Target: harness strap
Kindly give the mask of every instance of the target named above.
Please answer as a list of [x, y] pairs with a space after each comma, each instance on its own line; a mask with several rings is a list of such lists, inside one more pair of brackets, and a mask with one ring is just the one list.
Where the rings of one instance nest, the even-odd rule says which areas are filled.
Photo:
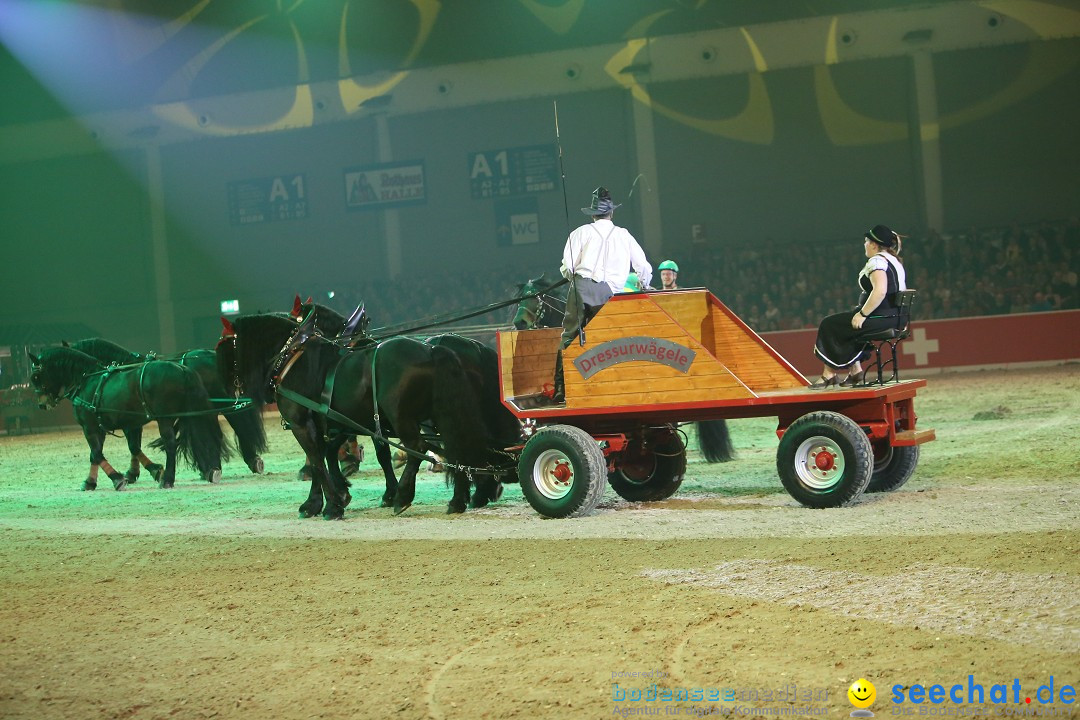
[[146, 416], [148, 420], [152, 418], [152, 415], [146, 399], [143, 382], [145, 370], [149, 362], [145, 362], [140, 366], [137, 388], [137, 394]]
[[406, 323], [401, 323], [374, 329], [368, 334], [372, 339], [379, 341], [402, 335], [414, 334], [419, 331], [456, 322], [485, 314], [491, 311], [517, 304], [522, 301], [546, 294], [559, 287], [571, 281], [564, 278], [542, 291], [528, 295], [518, 296], [509, 300], [496, 302], [466, 313], [458, 314], [448, 317], [444, 315], [433, 316], [418, 325], [413, 325]]
[[81, 385], [73, 386], [67, 395], [71, 400], [74, 405], [87, 408], [92, 414], [100, 432], [105, 432], [100, 413], [98, 408], [103, 390], [104, 383], [112, 369], [106, 369], [93, 374], [99, 378], [90, 402], [80, 399], [77, 394], [78, 390], [85, 386], [85, 382], [89, 379], [90, 375], [84, 376], [84, 383]]
[[378, 403], [377, 384], [376, 365], [377, 353], [383, 343], [379, 342], [372, 350], [371, 375], [371, 381], [373, 404], [373, 417], [375, 421], [376, 430], [380, 437], [383, 435], [380, 418]]
[[278, 375], [270, 380], [274, 388], [279, 388], [288, 373], [300, 357], [304, 353], [304, 349], [302, 347], [291, 355]]
[[[404, 451], [407, 455], [424, 460], [430, 459], [427, 455], [415, 451], [386, 437], [381, 432], [375, 432], [341, 413], [329, 407], [327, 403], [317, 403], [306, 397], [286, 388], [278, 388], [277, 392], [282, 396], [308, 409], [323, 415], [330, 420], [346, 426], [361, 434], [384, 443], [389, 446]], [[445, 466], [453, 469], [462, 470], [472, 474], [485, 474], [500, 475], [516, 466], [516, 461], [510, 462], [504, 467], [475, 468], [443, 461]]]
[[322, 402], [322, 406], [329, 408], [331, 404], [337, 372], [345, 358], [348, 354], [348, 350], [343, 350], [339, 355], [338, 359], [330, 369], [325, 380], [321, 398]]
[[111, 369], [105, 369], [100, 375], [92, 399], [92, 403], [88, 408], [94, 412], [99, 426], [101, 426], [100, 414], [98, 411], [103, 391], [103, 387], [106, 380], [111, 373]]

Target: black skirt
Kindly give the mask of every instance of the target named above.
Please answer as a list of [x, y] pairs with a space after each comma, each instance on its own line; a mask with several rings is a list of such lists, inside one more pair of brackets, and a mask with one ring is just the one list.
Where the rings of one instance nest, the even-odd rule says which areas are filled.
[[851, 320], [856, 311], [849, 311], [828, 316], [820, 323], [814, 350], [815, 355], [827, 365], [835, 370], [845, 370], [858, 361], [865, 360], [869, 355], [869, 347], [866, 341], [859, 339], [867, 334], [896, 326], [897, 319], [893, 317], [871, 317], [866, 319], [861, 329], [852, 328]]

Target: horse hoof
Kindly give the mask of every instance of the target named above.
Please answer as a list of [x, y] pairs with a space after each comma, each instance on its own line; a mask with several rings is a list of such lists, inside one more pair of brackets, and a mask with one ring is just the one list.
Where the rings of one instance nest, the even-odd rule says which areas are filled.
[[139, 474], [129, 471], [124, 474], [125, 481], [128, 485], [135, 484], [139, 478]]
[[211, 483], [216, 483], [220, 482], [222, 478], [222, 474], [220, 469], [214, 469], [207, 474], [206, 480]]
[[164, 466], [157, 464], [152, 464], [146, 467], [156, 482], [160, 483], [165, 471]]
[[344, 510], [342, 509], [332, 511], [327, 511], [323, 513], [323, 519], [327, 521], [343, 520]]
[[119, 481], [114, 481], [114, 489], [117, 491], [122, 491], [126, 488], [128, 483], [123, 478]]
[[347, 478], [359, 471], [359, 464], [355, 462], [349, 462], [342, 465], [341, 469], [343, 476]]
[[411, 503], [403, 506], [394, 506], [393, 513], [396, 516], [400, 515], [411, 507]]
[[465, 508], [456, 506], [452, 504], [448, 505], [447, 514], [461, 514], [465, 512]]
[[96, 490], [97, 485], [96, 481], [92, 481], [88, 479], [83, 484], [81, 489], [84, 491], [92, 491]]
[[249, 464], [249, 470], [254, 474], [261, 474], [264, 472], [265, 466], [263, 459], [259, 456], [256, 456]]

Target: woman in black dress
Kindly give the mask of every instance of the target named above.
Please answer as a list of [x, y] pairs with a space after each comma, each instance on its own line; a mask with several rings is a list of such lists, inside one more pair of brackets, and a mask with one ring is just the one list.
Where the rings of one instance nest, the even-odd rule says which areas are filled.
[[850, 311], [827, 316], [820, 324], [814, 350], [815, 355], [825, 363], [821, 377], [811, 388], [823, 388], [831, 386], [852, 386], [862, 382], [865, 372], [860, 365], [867, 343], [859, 338], [864, 334], [894, 326], [898, 312], [896, 305], [896, 293], [907, 289], [904, 268], [899, 258], [902, 237], [884, 225], [877, 225], [864, 235], [864, 250], [868, 260], [857, 278], [862, 293], [854, 314]]

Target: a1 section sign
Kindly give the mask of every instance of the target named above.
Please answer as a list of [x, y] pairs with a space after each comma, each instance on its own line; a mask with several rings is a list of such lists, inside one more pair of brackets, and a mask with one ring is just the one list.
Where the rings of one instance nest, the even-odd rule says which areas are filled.
[[470, 190], [472, 199], [501, 198], [543, 192], [556, 189], [558, 180], [557, 157], [554, 145], [539, 145], [469, 153], [468, 157]]
[[228, 196], [231, 224], [238, 225], [307, 218], [309, 210], [305, 187], [305, 177], [302, 173], [265, 178], [242, 180], [228, 183]]

